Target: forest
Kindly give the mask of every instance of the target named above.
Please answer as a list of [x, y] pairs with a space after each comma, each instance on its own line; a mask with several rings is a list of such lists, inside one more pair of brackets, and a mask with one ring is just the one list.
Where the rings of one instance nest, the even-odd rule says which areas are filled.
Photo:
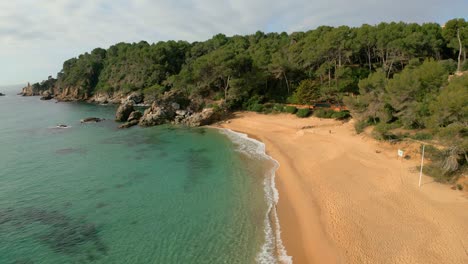
[[[357, 131], [361, 132], [366, 126], [375, 126], [374, 134], [377, 138], [393, 140], [404, 137], [412, 137], [418, 140], [436, 140], [448, 147], [442, 154], [434, 150], [434, 156], [446, 156], [437, 167], [442, 179], [466, 167], [468, 146], [468, 74], [463, 74], [468, 68], [466, 59], [468, 46], [468, 22], [463, 19], [453, 19], [442, 25], [431, 23], [418, 24], [400, 22], [382, 23], [357, 27], [340, 26], [336, 27], [322, 26], [306, 32], [282, 33], [267, 33], [259, 32], [244, 36], [227, 36], [219, 34], [204, 42], [167, 41], [150, 44], [144, 41], [136, 43], [119, 43], [106, 49], [99, 48], [65, 61], [55, 83], [57, 88], [78, 87], [85, 94], [141, 91], [148, 98], [155, 100], [170, 90], [177, 90], [191, 100], [203, 100], [208, 104], [230, 111], [239, 110], [272, 111], [268, 106], [287, 104], [314, 105], [323, 101], [346, 106], [355, 121]], [[326, 111], [321, 110], [320, 115], [327, 116]], [[347, 117], [347, 115], [330, 115], [334, 117]]]

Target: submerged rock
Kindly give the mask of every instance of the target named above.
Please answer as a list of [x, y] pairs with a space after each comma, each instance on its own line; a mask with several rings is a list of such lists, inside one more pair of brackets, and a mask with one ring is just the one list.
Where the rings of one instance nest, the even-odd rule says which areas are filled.
[[134, 105], [133, 101], [129, 100], [128, 100], [124, 102], [117, 108], [115, 121], [122, 122], [123, 122], [127, 121], [131, 113], [134, 112]]
[[87, 118], [81, 119], [80, 122], [83, 123], [87, 123], [96, 122], [94, 123], [100, 122], [104, 120], [106, 120], [101, 118], [95, 117], [89, 117]]

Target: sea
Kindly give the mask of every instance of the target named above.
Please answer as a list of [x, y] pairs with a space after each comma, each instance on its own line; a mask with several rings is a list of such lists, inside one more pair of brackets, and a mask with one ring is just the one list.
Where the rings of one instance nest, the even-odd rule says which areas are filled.
[[[20, 90], [20, 86], [0, 87], [5, 96], [0, 96], [0, 264], [65, 263], [178, 263], [291, 263], [280, 238], [280, 228], [275, 205], [279, 198], [274, 183], [275, 172], [279, 164], [265, 153], [265, 147], [262, 143], [234, 131], [212, 128], [190, 128], [168, 125], [146, 128], [117, 129], [118, 123], [113, 121], [116, 106], [68, 102], [42, 101], [37, 97], [24, 97], [16, 95]], [[105, 118], [104, 122], [83, 124], [80, 120], [87, 117]], [[60, 123], [68, 127], [59, 128]]]

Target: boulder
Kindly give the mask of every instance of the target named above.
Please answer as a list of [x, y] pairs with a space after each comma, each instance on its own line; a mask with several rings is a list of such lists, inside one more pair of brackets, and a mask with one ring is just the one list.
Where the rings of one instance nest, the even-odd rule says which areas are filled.
[[141, 120], [139, 119], [144, 115], [139, 111], [135, 111], [131, 112], [127, 120], [128, 122], [136, 120], [137, 121]]
[[106, 104], [108, 103], [110, 99], [108, 94], [106, 93], [100, 93], [95, 95], [94, 95], [90, 101], [91, 102], [97, 103], [100, 104]]
[[142, 126], [153, 126], [162, 124], [166, 123], [169, 119], [169, 116], [167, 110], [162, 107], [155, 106], [157, 107], [155, 107], [151, 106], [153, 107], [147, 109], [144, 113], [142, 118], [140, 120], [139, 124]]
[[180, 105], [178, 103], [174, 102], [171, 104], [172, 109], [176, 111], [180, 109]]
[[133, 120], [132, 120], [120, 125], [118, 128], [127, 128], [137, 125], [139, 122], [139, 120], [135, 119]]
[[134, 110], [134, 105], [133, 101], [129, 100], [124, 102], [117, 108], [115, 121], [122, 122], [123, 122], [127, 121], [130, 115]]
[[100, 122], [104, 120], [106, 120], [101, 118], [95, 117], [89, 117], [87, 118], [81, 119], [80, 122], [83, 123], [90, 123], [94, 122], [95, 123]]
[[214, 121], [215, 113], [213, 109], [214, 108], [206, 108], [199, 112], [195, 113], [185, 118], [182, 122], [184, 124], [188, 126], [193, 127], [201, 126], [210, 124]]
[[41, 96], [40, 100], [50, 100], [54, 97], [52, 95], [49, 91], [44, 91], [42, 94], [42, 98]]
[[134, 104], [139, 104], [143, 102], [144, 101], [144, 97], [142, 93], [140, 92], [134, 92], [127, 96], [126, 101], [133, 101]]
[[0, 96], [4, 96], [6, 95], [0, 92]]
[[186, 116], [188, 112], [185, 110], [176, 110], [176, 116]]

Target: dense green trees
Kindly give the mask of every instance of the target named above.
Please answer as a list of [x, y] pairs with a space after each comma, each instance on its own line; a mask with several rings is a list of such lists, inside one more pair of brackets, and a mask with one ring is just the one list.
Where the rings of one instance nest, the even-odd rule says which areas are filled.
[[435, 23], [383, 23], [352, 28], [347, 26], [334, 27], [322, 26], [306, 32], [284, 33], [269, 33], [257, 32], [253, 35], [228, 37], [220, 33], [207, 41], [190, 43], [182, 41], [170, 41], [151, 44], [144, 41], [137, 43], [117, 43], [106, 50], [98, 48], [65, 62], [56, 80], [49, 80], [41, 85], [53, 84], [58, 91], [72, 87], [79, 90], [79, 98], [86, 98], [98, 92], [125, 92], [139, 90], [143, 92], [147, 100], [156, 100], [169, 90], [175, 90], [189, 99], [210, 104], [223, 102], [225, 108], [263, 109], [263, 103], [286, 103], [313, 104], [320, 101], [345, 102], [356, 120], [359, 128], [369, 124], [377, 125], [376, 131], [387, 132], [390, 128], [423, 129], [429, 130], [450, 145], [456, 145], [466, 153], [468, 146], [466, 138], [468, 110], [468, 76], [454, 77], [448, 82], [448, 76], [467, 69], [466, 54], [468, 47], [468, 22], [463, 19], [452, 19], [443, 26]]
[[466, 105], [456, 100], [450, 103], [440, 103], [454, 95], [466, 92], [466, 86], [463, 81], [456, 78], [448, 84], [448, 75], [468, 68], [466, 53], [468, 46], [468, 23], [463, 19], [452, 19], [443, 26], [433, 23], [421, 24], [396, 22], [356, 27], [342, 26], [338, 27], [322, 26], [306, 32], [284, 33], [269, 33], [257, 32], [251, 35], [229, 37], [219, 34], [204, 42], [167, 41], [150, 44], [144, 41], [137, 43], [118, 43], [105, 50], [99, 48], [66, 61], [55, 85], [58, 90], [74, 87], [79, 89], [81, 95], [90, 96], [96, 92], [143, 91], [147, 99], [156, 99], [169, 90], [177, 90], [189, 99], [214, 101], [223, 100], [227, 108], [242, 108], [269, 102], [274, 103], [290, 102], [308, 104], [326, 100], [338, 102], [345, 101], [355, 118], [377, 124], [398, 124], [407, 128], [426, 128], [447, 127], [466, 115], [455, 111], [466, 111]]
[[[346, 95], [364, 93], [358, 82], [374, 72], [379, 72], [380, 78], [391, 79], [396, 75], [395, 80], [388, 83], [394, 100], [413, 100], [411, 89], [419, 89], [420, 85], [415, 80], [405, 93], [397, 92], [405, 82], [413, 78], [403, 71], [412, 62], [432, 58], [438, 61], [450, 59], [459, 62], [454, 69], [449, 60], [442, 64], [447, 73], [467, 67], [465, 61], [468, 42], [468, 27], [465, 19], [452, 19], [443, 27], [434, 23], [429, 23], [420, 25], [412, 23], [381, 23], [377, 25], [365, 25], [355, 28], [344, 26], [336, 27], [322, 26], [310, 31], [285, 34], [258, 32], [252, 35], [227, 37], [221, 33], [206, 41], [193, 43], [169, 41], [150, 44], [144, 41], [137, 43], [119, 43], [106, 50], [99, 48], [64, 62], [62, 71], [58, 75], [58, 88], [63, 89], [70, 87], [80, 87], [82, 94], [91, 95], [99, 90], [108, 92], [141, 90], [153, 97], [170, 89], [182, 90], [187, 96], [226, 100], [228, 107], [241, 107], [245, 101], [256, 95], [264, 102], [285, 102], [289, 100], [309, 104], [316, 100], [330, 100], [341, 101]], [[414, 108], [406, 106], [395, 110], [399, 113]], [[378, 94], [370, 91], [376, 99]]]

